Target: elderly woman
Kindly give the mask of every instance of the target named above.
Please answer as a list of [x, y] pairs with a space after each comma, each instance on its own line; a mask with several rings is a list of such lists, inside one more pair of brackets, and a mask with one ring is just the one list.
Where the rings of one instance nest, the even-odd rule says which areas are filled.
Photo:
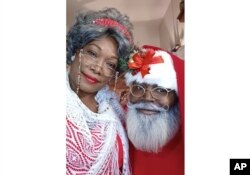
[[109, 175], [130, 174], [128, 158], [128, 144], [124, 129], [121, 121], [123, 114], [118, 99], [113, 92], [109, 90], [108, 85], [109, 81], [122, 71], [122, 63], [126, 63], [129, 54], [133, 46], [133, 37], [131, 32], [132, 26], [127, 16], [122, 14], [114, 8], [108, 8], [101, 11], [90, 11], [86, 13], [79, 14], [74, 25], [69, 31], [67, 35], [67, 62], [68, 66], [67, 77], [67, 110], [66, 118], [67, 122], [66, 145], [67, 151], [66, 156], [67, 160], [66, 162], [67, 174], [88, 174]]

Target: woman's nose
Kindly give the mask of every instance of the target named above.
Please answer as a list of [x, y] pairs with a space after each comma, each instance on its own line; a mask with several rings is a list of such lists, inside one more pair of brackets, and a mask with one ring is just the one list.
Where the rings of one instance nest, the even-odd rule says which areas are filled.
[[100, 60], [96, 62], [91, 65], [91, 68], [95, 73], [100, 74], [103, 67], [103, 62]]

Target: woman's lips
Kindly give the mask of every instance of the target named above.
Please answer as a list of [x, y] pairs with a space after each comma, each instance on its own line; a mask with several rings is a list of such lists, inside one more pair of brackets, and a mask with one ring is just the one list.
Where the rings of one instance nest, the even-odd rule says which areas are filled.
[[98, 82], [99, 81], [95, 78], [90, 76], [91, 75], [83, 74], [85, 77], [85, 78], [87, 81], [88, 82], [91, 84], [94, 84]]

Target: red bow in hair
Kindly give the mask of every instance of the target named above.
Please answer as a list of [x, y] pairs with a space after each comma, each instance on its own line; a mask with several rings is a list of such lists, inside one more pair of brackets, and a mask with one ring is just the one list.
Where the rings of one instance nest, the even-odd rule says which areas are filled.
[[142, 78], [147, 74], [149, 74], [149, 69], [150, 71], [149, 65], [152, 64], [164, 63], [164, 61], [162, 57], [161, 56], [157, 56], [153, 57], [155, 53], [155, 51], [151, 49], [149, 49], [144, 53], [135, 53], [132, 57], [128, 63], [128, 67], [131, 69], [136, 71], [136, 73], [141, 72]]

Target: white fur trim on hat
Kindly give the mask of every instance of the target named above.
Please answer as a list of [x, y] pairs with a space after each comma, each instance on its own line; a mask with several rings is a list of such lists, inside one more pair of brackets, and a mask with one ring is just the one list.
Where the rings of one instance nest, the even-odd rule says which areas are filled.
[[155, 55], [153, 56], [160, 56], [164, 59], [164, 63], [152, 64], [148, 66], [150, 67], [149, 74], [146, 74], [142, 79], [141, 72], [136, 73], [138, 74], [133, 75], [130, 73], [126, 73], [125, 76], [125, 80], [127, 85], [129, 85], [134, 82], [152, 84], [156, 84], [165, 88], [172, 89], [176, 91], [177, 93], [177, 84], [176, 73], [174, 68], [173, 61], [171, 57], [167, 52], [163, 51], [155, 51]]

